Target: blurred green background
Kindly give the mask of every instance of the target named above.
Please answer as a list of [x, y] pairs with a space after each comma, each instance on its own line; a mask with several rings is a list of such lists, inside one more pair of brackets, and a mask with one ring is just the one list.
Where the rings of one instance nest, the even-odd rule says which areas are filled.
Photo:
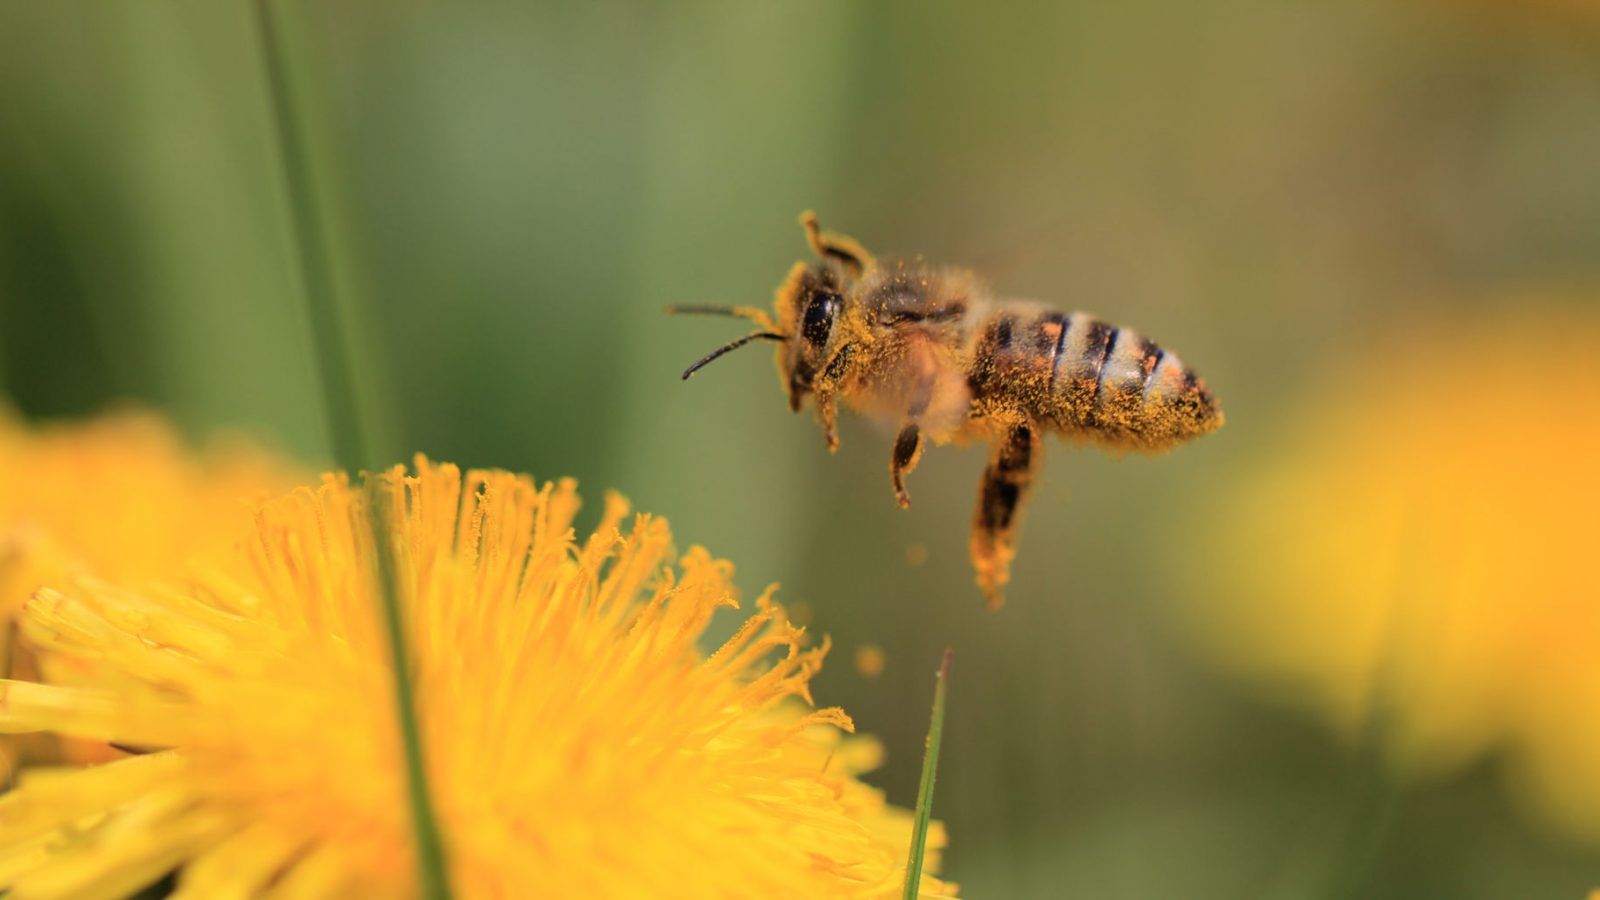
[[[1518, 291], [1600, 297], [1600, 14], [1588, 3], [1353, 2], [908, 3], [448, 4], [366, 1], [286, 6], [290, 53], [317, 148], [390, 437], [384, 451], [580, 478], [592, 502], [611, 485], [671, 519], [679, 538], [735, 560], [748, 596], [774, 580], [839, 647], [815, 690], [888, 745], [889, 765], [873, 777], [898, 804], [912, 804], [938, 650], [953, 642], [957, 655], [936, 812], [952, 832], [946, 870], [970, 897], [1577, 897], [1600, 883], [1600, 853], [1549, 834], [1516, 813], [1489, 762], [1442, 782], [1401, 791], [1368, 759], [1302, 716], [1259, 701], [1193, 659], [1173, 629], [1168, 545], [1229, 510], [1218, 470], [1266, 441], [1305, 385], [1391, 330], [1492, 313]], [[0, 6], [0, 393], [32, 417], [76, 416], [128, 398], [169, 410], [194, 436], [242, 425], [311, 460], [330, 458], [252, 10], [245, 2], [2, 2]], [[1008, 608], [988, 615], [972, 582], [965, 544], [982, 449], [933, 449], [911, 479], [912, 511], [896, 510], [886, 476], [890, 433], [851, 418], [831, 459], [810, 416], [789, 415], [767, 349], [732, 356], [686, 386], [681, 367], [739, 331], [735, 322], [663, 317], [668, 302], [767, 304], [789, 264], [807, 254], [795, 217], [805, 207], [874, 250], [975, 266], [1003, 293], [1091, 311], [1156, 337], [1203, 373], [1229, 414], [1225, 430], [1167, 457], [1115, 459], [1054, 446], [1024, 530]], [[868, 681], [849, 662], [867, 642], [885, 648], [886, 674]]]

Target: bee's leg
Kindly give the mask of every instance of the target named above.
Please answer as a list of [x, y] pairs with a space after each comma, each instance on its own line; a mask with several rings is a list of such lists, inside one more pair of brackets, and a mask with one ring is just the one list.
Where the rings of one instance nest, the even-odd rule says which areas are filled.
[[822, 373], [814, 383], [812, 388], [816, 398], [818, 413], [824, 432], [829, 452], [836, 452], [839, 446], [837, 430], [837, 412], [836, 395], [839, 382], [847, 371], [852, 358], [859, 345], [853, 342], [845, 344], [838, 349], [823, 368]]
[[903, 477], [915, 469], [921, 455], [922, 439], [919, 424], [910, 421], [901, 428], [895, 441], [891, 463], [891, 475], [898, 505], [903, 509], [910, 506], [909, 496], [904, 487]]
[[914, 470], [920, 458], [923, 441], [919, 421], [926, 412], [932, 401], [935, 381], [931, 374], [920, 378], [912, 394], [912, 400], [905, 423], [901, 428], [895, 440], [891, 462], [891, 476], [897, 502], [901, 509], [909, 508], [910, 501], [903, 482], [904, 476]]
[[830, 453], [837, 452], [840, 444], [837, 429], [837, 404], [832, 390], [825, 392], [818, 392], [816, 396], [817, 402], [818, 415], [823, 429], [827, 448]]
[[1010, 563], [1015, 554], [1014, 546], [1019, 511], [1033, 478], [1041, 448], [1038, 434], [1028, 425], [1018, 425], [994, 445], [981, 482], [970, 542], [970, 552], [977, 575], [977, 583], [983, 591], [989, 608], [996, 609], [1004, 603], [1003, 588], [1010, 579]]

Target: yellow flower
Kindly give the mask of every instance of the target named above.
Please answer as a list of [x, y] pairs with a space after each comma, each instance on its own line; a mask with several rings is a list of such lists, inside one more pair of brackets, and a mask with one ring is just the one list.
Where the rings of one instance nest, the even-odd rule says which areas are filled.
[[[132, 583], [178, 576], [192, 560], [218, 557], [229, 552], [251, 529], [251, 504], [300, 482], [286, 463], [242, 441], [222, 442], [203, 455], [189, 451], [168, 425], [151, 413], [121, 412], [78, 423], [27, 428], [0, 405], [0, 633], [10, 635], [12, 621], [30, 595], [42, 585], [59, 582], [70, 573], [92, 573], [103, 578]], [[97, 744], [7, 740], [0, 744], [0, 767], [7, 781], [14, 762], [52, 761], [64, 754], [75, 759], [105, 758], [109, 751]], [[29, 675], [37, 668], [30, 654], [8, 638], [0, 641], [0, 674]], [[70, 678], [59, 664], [49, 675]]]
[[119, 581], [134, 582], [173, 576], [190, 560], [226, 553], [250, 529], [250, 502], [287, 490], [299, 481], [286, 464], [242, 442], [221, 445], [202, 457], [189, 451], [166, 424], [152, 414], [123, 412], [73, 424], [27, 429], [0, 405], [0, 618], [7, 622], [37, 587], [76, 570]]
[[[811, 709], [807, 683], [824, 656], [766, 595], [729, 641], [707, 656], [695, 648], [716, 608], [733, 605], [730, 565], [692, 547], [675, 566], [666, 522], [642, 515], [624, 527], [626, 502], [611, 496], [593, 534], [577, 545], [571, 528], [579, 503], [571, 480], [545, 485], [502, 471], [461, 471], [419, 458], [415, 477], [398, 468], [376, 478], [396, 556], [430, 785], [454, 887], [462, 897], [888, 897], [899, 893], [911, 819], [853, 776], [876, 762], [876, 745], [839, 734], [853, 727], [841, 709]], [[26, 634], [47, 652], [82, 660], [83, 678], [71, 688], [9, 682], [0, 701], [0, 729], [51, 729], [156, 751], [93, 768], [31, 780], [0, 801], [0, 877], [21, 899], [89, 888], [113, 897], [180, 865], [183, 897], [413, 896], [414, 868], [389, 659], [375, 593], [376, 563], [366, 510], [370, 495], [329, 476], [318, 490], [302, 489], [259, 508], [255, 535], [233, 561], [178, 587], [129, 590], [87, 580], [40, 593], [27, 607]], [[925, 897], [950, 889], [925, 875]]]
[[1195, 618], [1219, 660], [1322, 712], [1351, 737], [1370, 726], [1400, 774], [1448, 774], [1494, 750], [1505, 750], [1521, 799], [1565, 832], [1600, 841], [1600, 583], [1594, 564], [1600, 495], [1600, 322], [1552, 318], [1426, 330], [1380, 347], [1295, 404], [1300, 413], [1288, 434], [1217, 500], [1220, 522], [1200, 532], [1220, 535], [1197, 543], [1199, 580], [1219, 588], [1194, 606]]

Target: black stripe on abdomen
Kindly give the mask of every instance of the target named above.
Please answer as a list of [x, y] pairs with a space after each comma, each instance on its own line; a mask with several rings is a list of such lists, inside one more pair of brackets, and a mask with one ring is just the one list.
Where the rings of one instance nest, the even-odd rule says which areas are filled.
[[1050, 372], [1047, 390], [1053, 393], [1059, 373], [1062, 351], [1066, 341], [1071, 322], [1071, 316], [1063, 313], [1051, 313], [1042, 319], [1040, 323], [1041, 330], [1053, 325], [1058, 329], [1050, 359]]
[[1141, 367], [1143, 371], [1143, 377], [1140, 387], [1140, 398], [1148, 397], [1152, 378], [1165, 355], [1165, 351], [1152, 341], [1143, 338], [1141, 346]]
[[1091, 400], [1091, 407], [1098, 407], [1104, 384], [1105, 364], [1115, 349], [1117, 340], [1121, 333], [1121, 328], [1097, 322], [1094, 329], [1091, 329], [1089, 346], [1086, 350], [1086, 359], [1094, 355], [1093, 347], [1097, 329], [1104, 329], [1104, 340], [1093, 368], [1094, 394]]
[[987, 397], [999, 390], [1006, 377], [1007, 362], [1014, 339], [1016, 316], [1010, 313], [999, 313], [984, 326], [975, 351], [972, 368], [968, 371], [968, 382], [975, 397]]
[[1111, 326], [1088, 315], [1068, 317], [1069, 325], [1063, 335], [1063, 342], [1054, 363], [1050, 385], [1053, 402], [1053, 414], [1062, 427], [1079, 428], [1089, 426], [1101, 373], [1116, 330]]

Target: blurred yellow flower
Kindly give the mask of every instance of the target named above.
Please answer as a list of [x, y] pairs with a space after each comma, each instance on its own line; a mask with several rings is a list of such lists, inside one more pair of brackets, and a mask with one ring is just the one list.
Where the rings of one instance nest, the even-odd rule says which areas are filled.
[[[0, 405], [0, 627], [0, 675], [32, 674], [35, 664], [25, 649], [13, 647], [11, 623], [25, 601], [40, 586], [61, 581], [71, 573], [88, 573], [127, 584], [179, 576], [192, 561], [228, 554], [251, 529], [252, 504], [302, 481], [286, 462], [242, 440], [218, 441], [204, 455], [191, 452], [163, 420], [151, 413], [119, 412], [80, 422], [29, 428]], [[101, 744], [9, 741], [0, 744], [0, 768], [6, 781], [13, 764], [56, 760], [63, 750], [74, 759], [103, 758], [109, 753]], [[72, 677], [59, 663], [51, 677]]]
[[[397, 468], [378, 477], [413, 651], [418, 710], [432, 791], [454, 886], [462, 897], [887, 897], [899, 894], [911, 819], [853, 776], [877, 762], [876, 744], [840, 736], [852, 723], [839, 708], [812, 710], [807, 685], [824, 656], [766, 595], [729, 641], [707, 656], [695, 648], [716, 608], [733, 605], [730, 564], [692, 547], [673, 567], [670, 533], [664, 520], [640, 515], [624, 528], [626, 502], [612, 496], [591, 536], [577, 545], [571, 527], [579, 505], [572, 481], [541, 485], [501, 470], [466, 472], [419, 458], [415, 477]], [[406, 897], [416, 893], [400, 741], [391, 701], [391, 669], [375, 592], [376, 558], [365, 511], [371, 495], [330, 477], [259, 508], [255, 534], [236, 559], [174, 587], [131, 590], [84, 578], [38, 595], [24, 614], [25, 634], [43, 650], [90, 661], [81, 681], [69, 688], [8, 681], [0, 698], [0, 729], [45, 729], [108, 740], [154, 751], [85, 770], [30, 779], [0, 802], [0, 882], [15, 886], [14, 896], [119, 895], [180, 866], [180, 897]], [[925, 875], [924, 897], [943, 896], [951, 887]]]
[[28, 428], [0, 405], [0, 555], [0, 616], [8, 621], [34, 589], [71, 571], [84, 571], [121, 582], [136, 582], [176, 575], [189, 560], [225, 554], [250, 528], [252, 503], [287, 490], [301, 481], [286, 463], [241, 441], [219, 444], [206, 454], [193, 454], [163, 421], [151, 413], [120, 412], [77, 423]]
[[1277, 695], [1318, 708], [1350, 736], [1372, 726], [1398, 773], [1447, 774], [1493, 750], [1505, 750], [1520, 796], [1544, 819], [1571, 834], [1600, 841], [1600, 579], [1595, 564], [1600, 517], [1600, 321], [1522, 318], [1469, 328], [1440, 326], [1407, 335], [1359, 359], [1301, 402], [1286, 437], [1233, 482], [1216, 503], [1226, 514], [1202, 530], [1192, 574], [1218, 587], [1195, 603], [1194, 617], [1217, 659], [1270, 685]]

